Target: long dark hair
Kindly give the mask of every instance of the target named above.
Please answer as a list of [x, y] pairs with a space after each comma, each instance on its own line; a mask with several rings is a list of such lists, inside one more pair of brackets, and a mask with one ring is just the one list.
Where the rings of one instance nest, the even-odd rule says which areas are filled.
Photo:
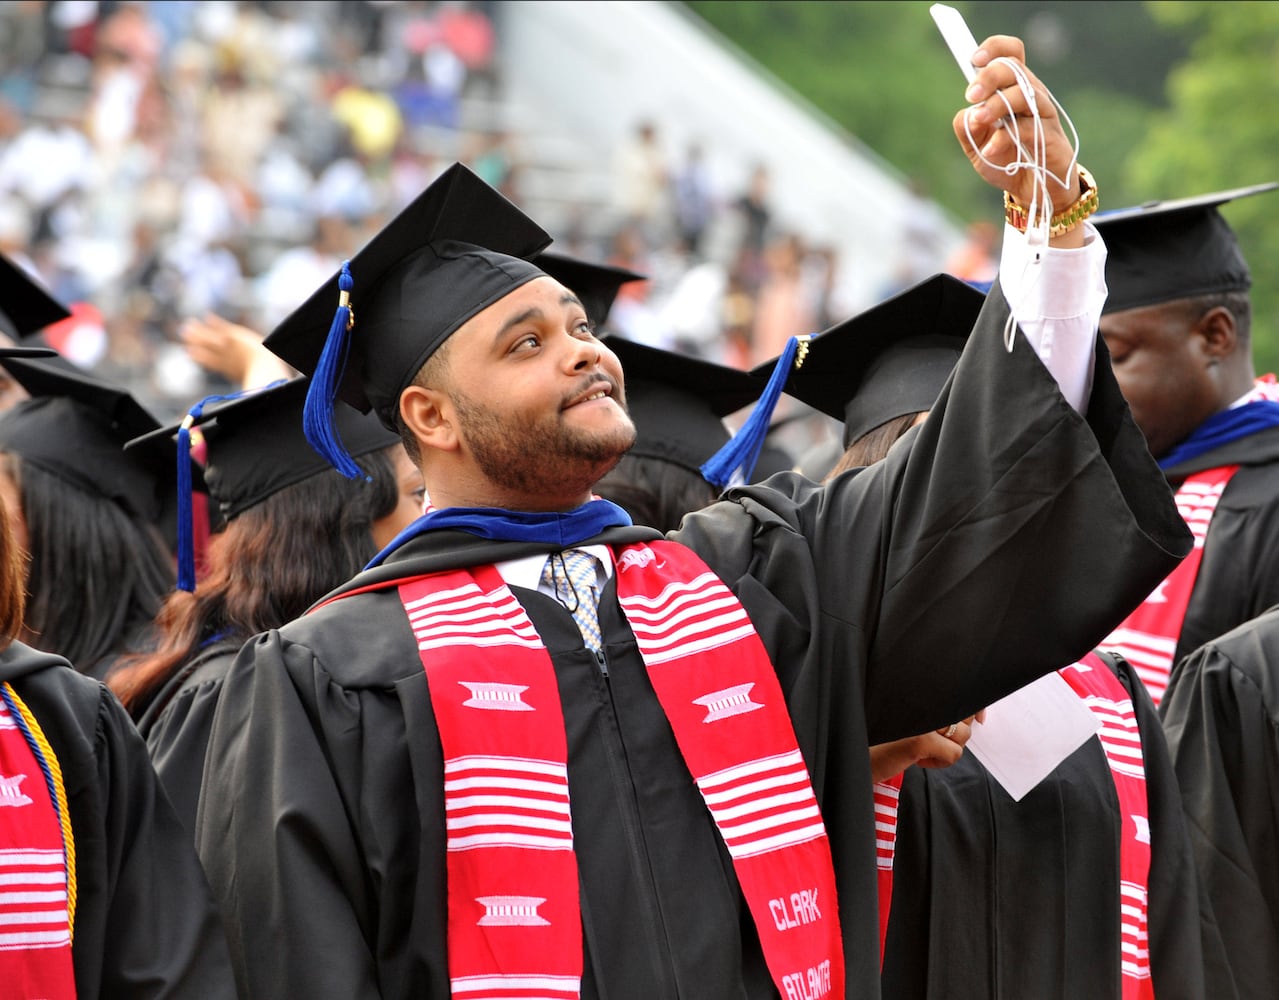
[[364, 455], [357, 463], [373, 481], [348, 480], [333, 469], [324, 471], [276, 492], [238, 515], [210, 540], [207, 572], [194, 593], [173, 591], [156, 618], [157, 644], [153, 652], [124, 660], [107, 682], [136, 720], [168, 679], [193, 659], [203, 645], [216, 638], [241, 642], [300, 616], [319, 598], [354, 575], [377, 553], [370, 528], [373, 522], [392, 513], [399, 498], [390, 448]]
[[0, 496], [0, 650], [6, 648], [21, 631], [25, 607], [25, 592], [24, 588], [25, 570], [24, 554], [14, 538], [3, 496]]
[[155, 526], [113, 503], [24, 460], [13, 452], [3, 455], [4, 468], [18, 484], [27, 534], [28, 565], [26, 574], [27, 608], [25, 641], [39, 649], [60, 654], [79, 669], [89, 671], [103, 658], [122, 650], [132, 632], [150, 622], [174, 583], [174, 563]]
[[827, 480], [847, 470], [869, 466], [885, 457], [893, 444], [914, 426], [919, 413], [909, 413], [891, 419], [877, 426], [849, 445], [839, 460], [825, 478]]

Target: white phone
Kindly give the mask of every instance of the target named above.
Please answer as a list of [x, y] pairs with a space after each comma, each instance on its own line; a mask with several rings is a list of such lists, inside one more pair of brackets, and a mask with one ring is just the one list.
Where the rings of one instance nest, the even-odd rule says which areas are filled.
[[968, 82], [972, 82], [975, 78], [977, 71], [971, 60], [978, 47], [977, 43], [958, 9], [941, 3], [934, 3], [930, 8], [930, 12], [936, 24]]

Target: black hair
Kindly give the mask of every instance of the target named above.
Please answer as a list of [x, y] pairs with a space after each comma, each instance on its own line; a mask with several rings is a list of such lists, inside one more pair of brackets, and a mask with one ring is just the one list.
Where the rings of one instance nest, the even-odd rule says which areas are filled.
[[101, 660], [122, 651], [133, 636], [150, 622], [175, 583], [174, 563], [157, 527], [119, 505], [8, 453], [6, 466], [18, 483], [27, 534], [27, 641], [36, 648], [60, 654], [83, 672], [93, 673]]
[[157, 646], [153, 653], [130, 657], [109, 680], [109, 685], [137, 719], [166, 681], [194, 657], [204, 643], [215, 637], [242, 641], [299, 617], [317, 600], [353, 576], [377, 553], [372, 534], [372, 522], [392, 514], [400, 499], [391, 452], [395, 446], [364, 455], [356, 462], [372, 480], [348, 479], [330, 468], [274, 493], [238, 514], [209, 544], [207, 573], [193, 594], [175, 590], [156, 618]]

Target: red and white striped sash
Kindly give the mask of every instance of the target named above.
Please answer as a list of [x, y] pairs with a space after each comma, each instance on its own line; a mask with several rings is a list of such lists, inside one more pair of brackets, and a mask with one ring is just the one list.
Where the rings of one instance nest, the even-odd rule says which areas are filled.
[[0, 985], [0, 993], [7, 997], [73, 1000], [76, 995], [71, 949], [71, 923], [63, 826], [47, 779], [22, 718], [9, 707], [20, 703], [8, 688], [0, 700]]
[[1153, 1000], [1154, 994], [1150, 968], [1147, 920], [1151, 843], [1144, 761], [1138, 725], [1130, 696], [1116, 676], [1094, 652], [1077, 663], [1059, 672], [1103, 725], [1099, 735], [1114, 781], [1122, 824], [1120, 839], [1120, 887], [1122, 1000]]
[[874, 783], [873, 790], [875, 815], [877, 878], [880, 943], [880, 958], [882, 966], [892, 898], [894, 859], [900, 792], [904, 777], [904, 771], [883, 781]]
[[[582, 955], [579, 890], [569, 807], [564, 722], [551, 660], [527, 616], [493, 567], [437, 574], [399, 583], [399, 594], [418, 641], [444, 750], [449, 896], [449, 961], [453, 995], [471, 1000], [528, 997], [573, 998], [580, 994]], [[843, 997], [843, 955], [829, 843], [773, 668], [741, 604], [693, 552], [675, 543], [660, 541], [630, 546], [617, 553], [618, 597], [686, 762], [727, 846], [777, 988], [784, 997]], [[476, 647], [493, 648], [494, 656], [476, 656]]]
[[1240, 466], [1232, 465], [1203, 471], [1188, 478], [1176, 492], [1175, 501], [1194, 538], [1193, 550], [1173, 571], [1098, 647], [1122, 656], [1131, 663], [1156, 704], [1160, 703], [1167, 687], [1177, 644], [1203, 556], [1203, 551], [1211, 520], [1227, 484]]
[[[507, 1000], [524, 997], [570, 1000], [579, 996], [583, 963], [576, 865], [569, 807], [566, 736], [556, 679], [547, 653], [524, 610], [492, 566], [438, 574], [400, 584], [399, 594], [418, 643], [443, 747], [447, 850], [449, 971], [453, 996], [470, 1000]], [[490, 649], [494, 656], [475, 655], [478, 648]]]
[[[1147, 932], [1150, 837], [1143, 752], [1135, 712], [1128, 692], [1096, 653], [1089, 653], [1080, 661], [1058, 672], [1103, 725], [1099, 737], [1115, 785], [1121, 819], [1119, 887], [1120, 891], [1122, 1000], [1153, 1000]], [[897, 798], [902, 776], [898, 775], [896, 789], [885, 783], [875, 783], [881, 938], [881, 962], [891, 906], [893, 865], [897, 825]]]

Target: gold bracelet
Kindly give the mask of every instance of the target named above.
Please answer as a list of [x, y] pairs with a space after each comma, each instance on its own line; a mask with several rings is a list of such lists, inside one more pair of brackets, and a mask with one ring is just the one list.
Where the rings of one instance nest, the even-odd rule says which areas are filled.
[[[1090, 172], [1083, 165], [1077, 165], [1080, 189], [1079, 197], [1069, 206], [1051, 217], [1049, 227], [1050, 238], [1058, 237], [1075, 229], [1099, 209], [1098, 189]], [[1005, 217], [1009, 225], [1024, 233], [1028, 223], [1028, 212], [1005, 190], [1004, 197]]]

